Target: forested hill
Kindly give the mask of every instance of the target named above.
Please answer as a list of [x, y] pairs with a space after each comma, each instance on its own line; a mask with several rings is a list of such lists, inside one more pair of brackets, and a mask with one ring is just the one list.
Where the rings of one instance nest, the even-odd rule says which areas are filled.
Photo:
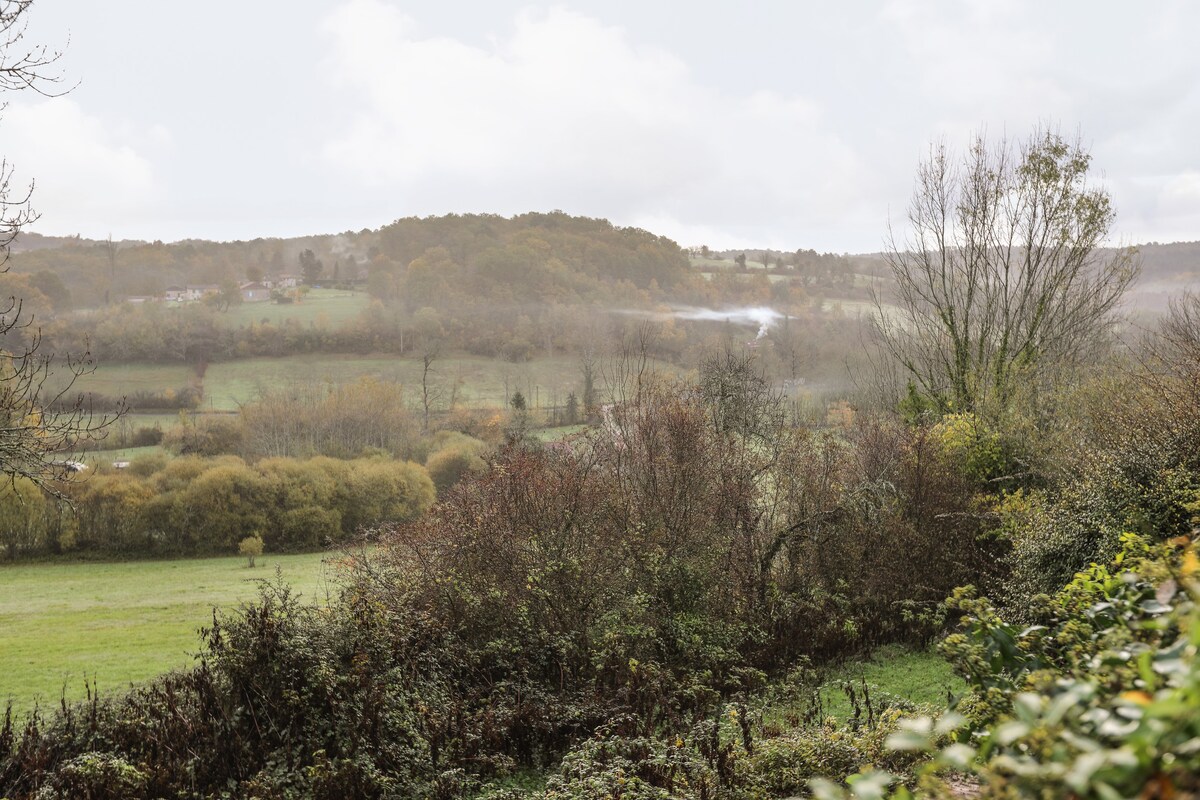
[[[495, 304], [552, 302], [639, 305], [639, 300], [688, 299], [681, 290], [689, 277], [688, 255], [672, 240], [639, 229], [615, 227], [609, 221], [554, 213], [530, 213], [510, 218], [493, 215], [453, 215], [398, 220], [379, 229], [285, 239], [267, 238], [237, 242], [183, 241], [169, 244], [128, 240], [102, 241], [24, 233], [13, 246], [8, 275], [0, 277], [0, 295], [25, 297], [29, 307], [53, 313], [95, 307], [129, 297], [161, 295], [170, 286], [237, 284], [282, 275], [302, 275], [302, 257], [310, 250], [323, 285], [353, 284], [388, 304], [397, 302], [411, 309], [483, 297]], [[1145, 268], [1130, 297], [1135, 308], [1160, 309], [1172, 293], [1200, 286], [1200, 242], [1138, 245]], [[831, 270], [882, 276], [886, 271], [878, 253], [855, 256], [749, 249], [710, 254], [733, 263], [740, 254], [750, 268], [766, 265], [800, 268], [807, 261], [837, 261]]]
[[306, 250], [317, 282], [324, 284], [355, 283], [385, 302], [403, 296], [405, 304], [426, 305], [435, 295], [444, 302], [447, 295], [485, 296], [499, 302], [515, 298], [524, 302], [609, 300], [632, 289], [671, 288], [688, 275], [688, 258], [674, 241], [637, 229], [616, 227], [606, 221], [557, 213], [530, 213], [508, 219], [490, 214], [401, 219], [380, 229], [321, 236], [222, 243], [191, 240], [171, 244], [123, 241], [115, 242], [23, 235], [14, 247], [9, 264], [11, 272], [30, 276], [20, 290], [38, 289], [56, 312], [95, 306], [133, 296], [157, 296], [172, 286], [236, 284], [286, 274], [302, 275]]
[[1162, 244], [1154, 243], [1139, 245], [1137, 249], [1142, 258], [1143, 266], [1141, 277], [1131, 290], [1127, 305], [1134, 309], [1155, 312], [1160, 312], [1166, 309], [1171, 298], [1186, 290], [1200, 291], [1200, 241]]

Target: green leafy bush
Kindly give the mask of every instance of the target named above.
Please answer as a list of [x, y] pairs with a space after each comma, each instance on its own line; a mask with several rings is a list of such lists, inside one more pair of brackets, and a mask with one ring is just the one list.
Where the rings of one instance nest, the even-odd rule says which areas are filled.
[[[927, 719], [910, 720], [887, 742], [893, 749], [928, 754], [929, 760], [917, 785], [927, 793], [946, 792], [943, 776], [954, 772], [971, 774], [985, 797], [1008, 798], [1043, 797], [1113, 798], [1190, 796], [1200, 790], [1200, 664], [1196, 658], [1200, 643], [1200, 562], [1194, 544], [1185, 537], [1156, 547], [1133, 535], [1125, 537], [1123, 551], [1108, 565], [1094, 565], [1042, 606], [1046, 624], [1018, 629], [1004, 622], [989, 604], [962, 594], [956, 603], [964, 612], [965, 633], [950, 638], [944, 647], [974, 686], [976, 703], [959, 706], [983, 714], [947, 716], [938, 727]], [[852, 779], [848, 792], [827, 781], [813, 783], [818, 798], [913, 797], [912, 792], [887, 771], [867, 771]], [[946, 746], [935, 738], [958, 727], [958, 741]]]

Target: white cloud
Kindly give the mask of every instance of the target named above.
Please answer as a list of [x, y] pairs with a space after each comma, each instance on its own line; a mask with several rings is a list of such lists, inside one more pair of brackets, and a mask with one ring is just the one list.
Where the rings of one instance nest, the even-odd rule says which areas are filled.
[[38, 226], [59, 231], [74, 230], [90, 236], [103, 236], [109, 231], [119, 231], [127, 217], [142, 215], [152, 208], [158, 195], [152, 163], [134, 147], [136, 143], [161, 148], [170, 146], [170, 134], [159, 126], [141, 133], [126, 125], [111, 125], [85, 112], [69, 98], [52, 98], [10, 105], [0, 122], [4, 140], [4, 156], [15, 169], [14, 182], [21, 186], [34, 182], [33, 208], [45, 210]]
[[[682, 60], [660, 49], [638, 45], [624, 30], [564, 9], [518, 14], [511, 34], [483, 46], [422, 34], [416, 22], [382, 0], [349, 0], [324, 22], [332, 44], [325, 70], [336, 87], [358, 98], [357, 112], [321, 153], [330, 165], [355, 177], [366, 190], [401, 199], [404, 214], [475, 210], [508, 213], [551, 208], [606, 217], [623, 224], [654, 223], [656, 231], [679, 237], [710, 230], [713, 245], [731, 242], [794, 244], [819, 231], [844, 226], [851, 217], [861, 224], [873, 181], [857, 155], [832, 131], [820, 108], [805, 98], [758, 90], [732, 96], [698, 83]], [[875, 205], [868, 224], [878, 227], [882, 214]]]

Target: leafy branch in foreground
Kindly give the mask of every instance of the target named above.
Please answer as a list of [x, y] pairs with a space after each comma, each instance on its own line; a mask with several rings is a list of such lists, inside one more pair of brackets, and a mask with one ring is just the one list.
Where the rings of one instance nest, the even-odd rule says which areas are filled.
[[1151, 549], [1140, 537], [1128, 536], [1122, 554], [1109, 565], [1096, 565], [1081, 574], [1043, 609], [1046, 624], [1018, 629], [1005, 623], [987, 602], [960, 595], [956, 604], [968, 612], [963, 621], [964, 632], [948, 639], [944, 649], [973, 684], [973, 693], [959, 702], [959, 711], [934, 721], [927, 717], [904, 720], [887, 742], [892, 750], [925, 753], [929, 760], [908, 787], [898, 777], [882, 770], [865, 771], [848, 779], [849, 789], [824, 780], [812, 783], [815, 796], [824, 800], [944, 796], [954, 776], [970, 776], [976, 796], [1002, 798], [1045, 797], [1098, 798], [1193, 796], [1200, 788], [1200, 626], [1197, 621], [1200, 592], [1200, 556], [1188, 537]]

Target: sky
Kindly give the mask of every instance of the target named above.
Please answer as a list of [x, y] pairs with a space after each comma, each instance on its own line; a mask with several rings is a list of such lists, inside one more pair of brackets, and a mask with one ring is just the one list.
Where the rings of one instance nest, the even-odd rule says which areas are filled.
[[10, 92], [0, 123], [0, 153], [13, 171], [10, 192], [33, 182], [38, 233], [162, 241], [283, 237], [375, 228], [404, 216], [561, 210], [652, 230], [686, 246], [810, 248], [829, 253], [882, 250], [889, 223], [902, 227], [916, 169], [934, 141], [961, 150], [977, 133], [1020, 140], [1040, 124], [1083, 139], [1117, 210], [1113, 243], [1200, 240], [1200, 47], [1200, 5], [1189, 1], [867, 0], [860, 2], [664, 2], [653, 0], [592, 0], [546, 4], [482, 0], [329, 0], [166, 2], [159, 0], [35, 0], [25, 41], [62, 47], [60, 97]]

